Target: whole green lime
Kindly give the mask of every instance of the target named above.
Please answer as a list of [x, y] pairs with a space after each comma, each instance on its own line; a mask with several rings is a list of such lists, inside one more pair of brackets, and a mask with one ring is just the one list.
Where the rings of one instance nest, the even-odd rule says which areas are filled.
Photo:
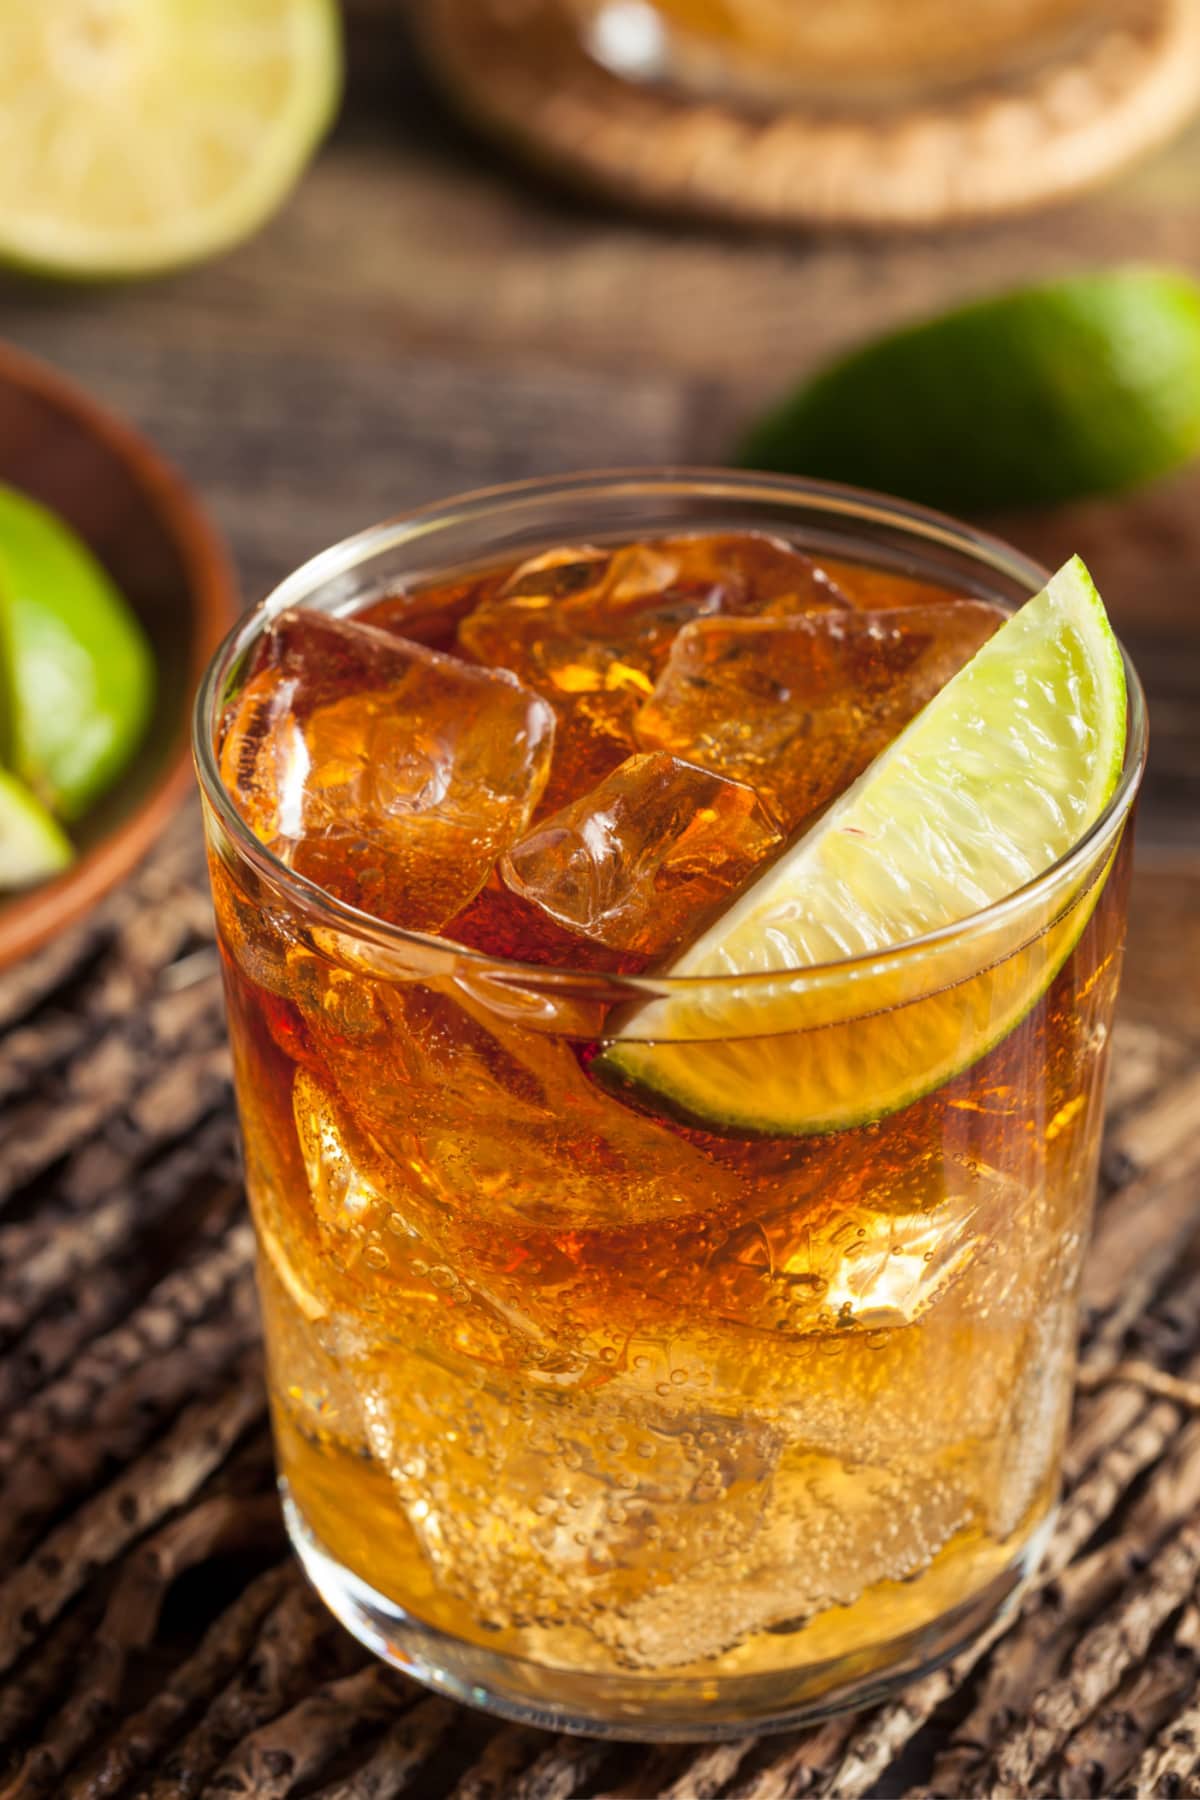
[[849, 482], [952, 510], [976, 510], [1046, 504], [1136, 486], [1181, 464], [1200, 451], [1200, 286], [1179, 272], [1125, 267], [1026, 287], [911, 326], [852, 352], [806, 382], [749, 430], [738, 457], [747, 466]]

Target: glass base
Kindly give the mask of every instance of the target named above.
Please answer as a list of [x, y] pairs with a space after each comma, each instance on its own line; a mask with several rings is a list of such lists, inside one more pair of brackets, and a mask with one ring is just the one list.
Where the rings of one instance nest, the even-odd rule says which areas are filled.
[[992, 1623], [1011, 1611], [1040, 1559], [1051, 1529], [1052, 1517], [1045, 1519], [1013, 1562], [973, 1598], [916, 1631], [841, 1658], [750, 1675], [715, 1679], [629, 1676], [567, 1670], [488, 1650], [425, 1624], [346, 1569], [319, 1543], [283, 1482], [279, 1482], [288, 1533], [308, 1577], [332, 1613], [364, 1646], [428, 1687], [495, 1715], [552, 1731], [633, 1741], [699, 1742], [780, 1731], [818, 1722], [838, 1712], [871, 1705], [954, 1656]]

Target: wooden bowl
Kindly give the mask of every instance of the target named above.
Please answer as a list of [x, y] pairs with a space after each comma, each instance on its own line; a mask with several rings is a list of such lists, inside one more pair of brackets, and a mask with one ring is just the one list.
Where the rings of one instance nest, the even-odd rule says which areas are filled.
[[80, 853], [74, 865], [57, 879], [0, 901], [0, 967], [13, 962], [77, 919], [134, 868], [184, 798], [191, 783], [190, 718], [192, 698], [203, 669], [237, 611], [235, 582], [226, 548], [184, 482], [144, 439], [48, 366], [0, 343], [0, 481], [26, 492], [61, 514], [85, 540], [118, 585], [148, 633], [157, 664], [156, 701], [146, 735], [130, 765], [72, 833]]

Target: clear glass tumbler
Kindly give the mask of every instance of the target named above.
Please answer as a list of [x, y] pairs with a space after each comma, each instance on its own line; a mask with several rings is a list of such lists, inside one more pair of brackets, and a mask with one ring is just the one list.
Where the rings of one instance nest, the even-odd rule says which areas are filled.
[[[334, 1612], [371, 1647], [431, 1684], [504, 1714], [569, 1730], [682, 1740], [777, 1728], [874, 1698], [966, 1642], [1012, 1600], [1049, 1529], [1072, 1386], [1077, 1287], [1093, 1201], [1108, 1043], [1123, 943], [1132, 806], [1145, 755], [1144, 703], [1132, 668], [1125, 768], [1107, 811], [1056, 866], [987, 911], [881, 955], [734, 980], [746, 1055], [758, 1054], [754, 1006], [769, 1001], [772, 1059], [789, 1056], [798, 1088], [834, 1065], [858, 1070], [861, 1122], [807, 1136], [724, 1130], [657, 1113], [592, 1079], [589, 1058], [678, 981], [519, 965], [370, 919], [276, 861], [245, 826], [221, 784], [213, 743], [262, 633], [285, 607], [344, 613], [401, 587], [449, 581], [568, 542], [610, 544], [685, 532], [768, 530], [869, 581], [1019, 604], [1044, 573], [1005, 545], [917, 508], [848, 490], [750, 475], [628, 473], [537, 482], [457, 499], [370, 530], [307, 563], [238, 626], [214, 661], [197, 705], [197, 745], [261, 1285], [275, 1432], [288, 1527], [306, 1569]], [[676, 1052], [701, 1055], [711, 1010], [697, 1006]]]

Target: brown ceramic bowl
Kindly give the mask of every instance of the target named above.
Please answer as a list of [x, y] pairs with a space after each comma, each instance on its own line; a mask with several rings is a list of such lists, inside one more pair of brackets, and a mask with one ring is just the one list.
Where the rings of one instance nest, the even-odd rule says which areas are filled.
[[0, 481], [22, 490], [59, 512], [86, 541], [116, 582], [149, 634], [157, 665], [156, 703], [146, 736], [128, 768], [73, 832], [80, 854], [71, 869], [53, 881], [0, 901], [0, 966], [14, 962], [80, 916], [134, 868], [185, 796], [191, 783], [190, 706], [202, 670], [236, 613], [236, 589], [224, 544], [183, 482], [144, 439], [52, 369], [0, 343]]

